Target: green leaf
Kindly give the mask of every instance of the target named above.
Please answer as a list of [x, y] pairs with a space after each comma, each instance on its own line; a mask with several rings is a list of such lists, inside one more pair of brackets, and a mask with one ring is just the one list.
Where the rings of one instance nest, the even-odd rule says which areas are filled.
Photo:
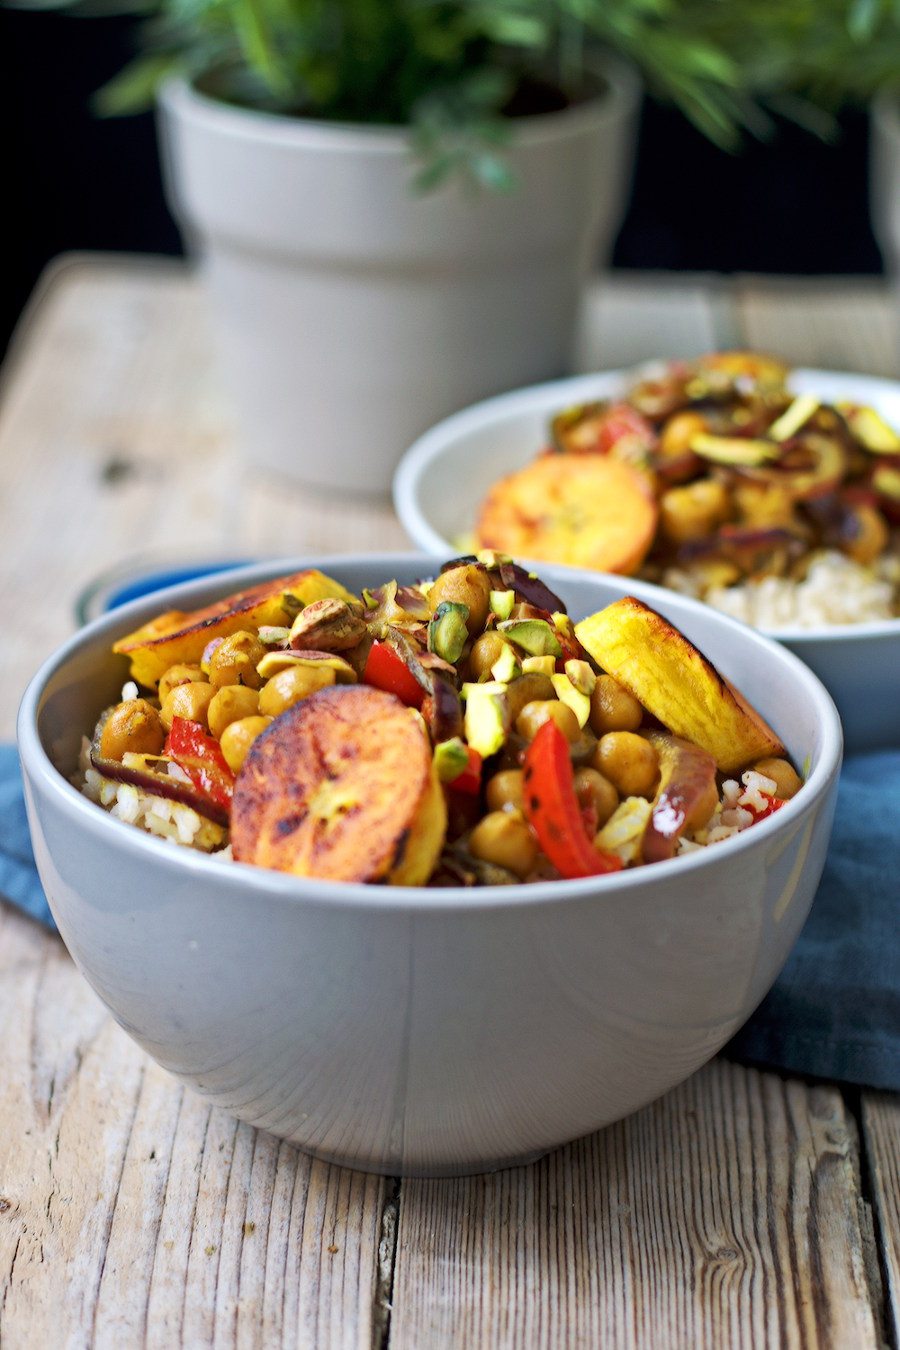
[[144, 111], [152, 107], [159, 84], [180, 66], [179, 57], [171, 55], [148, 55], [135, 59], [93, 96], [93, 106], [101, 117], [112, 117]]

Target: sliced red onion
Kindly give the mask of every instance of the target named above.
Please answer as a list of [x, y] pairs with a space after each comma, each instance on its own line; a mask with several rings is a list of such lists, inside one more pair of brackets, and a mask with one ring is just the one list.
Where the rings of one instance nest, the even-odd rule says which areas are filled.
[[551, 612], [568, 613], [565, 603], [536, 576], [532, 575], [519, 565], [513, 562], [499, 564], [499, 573], [505, 589], [513, 589], [520, 600]]
[[105, 758], [92, 748], [90, 756], [92, 765], [98, 773], [109, 779], [142, 788], [153, 795], [188, 806], [215, 823], [225, 826], [229, 825], [229, 813], [208, 798], [190, 782], [185, 782], [166, 773], [158, 773], [126, 766], [118, 761]]

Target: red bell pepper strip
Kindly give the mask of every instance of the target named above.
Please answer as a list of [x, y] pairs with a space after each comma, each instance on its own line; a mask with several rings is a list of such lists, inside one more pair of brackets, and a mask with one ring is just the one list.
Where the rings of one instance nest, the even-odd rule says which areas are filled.
[[657, 437], [651, 422], [629, 404], [624, 402], [614, 404], [607, 410], [599, 424], [597, 437], [596, 450], [601, 453], [608, 454], [614, 450], [619, 441], [630, 439], [640, 448], [651, 449], [656, 443]]
[[426, 695], [426, 691], [392, 647], [385, 643], [374, 641], [369, 652], [363, 675], [363, 682], [395, 695], [405, 704], [420, 709]]
[[768, 804], [762, 811], [756, 812], [754, 811], [756, 823], [770, 816], [786, 804], [786, 799], [780, 799], [776, 797], [768, 797]]
[[173, 720], [163, 753], [175, 761], [187, 775], [194, 787], [220, 808], [229, 813], [232, 804], [235, 776], [223, 755], [218, 741], [206, 732], [199, 722], [176, 716]]
[[448, 790], [459, 792], [469, 795], [475, 795], [480, 791], [483, 759], [481, 755], [472, 748], [467, 746], [468, 765], [459, 775], [446, 784]]
[[595, 847], [585, 831], [581, 809], [574, 787], [574, 776], [566, 738], [554, 722], [550, 719], [540, 727], [524, 755], [524, 803], [526, 819], [534, 830], [542, 850], [564, 878], [576, 878], [613, 872], [622, 869], [622, 861], [615, 855], [602, 852]]

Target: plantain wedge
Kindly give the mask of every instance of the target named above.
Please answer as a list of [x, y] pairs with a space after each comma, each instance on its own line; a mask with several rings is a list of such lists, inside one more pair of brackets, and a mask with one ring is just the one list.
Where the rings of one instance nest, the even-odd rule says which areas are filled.
[[235, 859], [297, 875], [339, 881], [418, 885], [427, 883], [443, 847], [447, 818], [443, 792], [433, 763], [430, 744], [418, 716], [391, 694], [365, 685], [327, 688], [308, 696], [279, 717], [254, 742], [236, 780], [232, 814], [232, 846]]
[[689, 640], [660, 615], [634, 597], [626, 596], [575, 626], [577, 638], [598, 664], [634, 695], [668, 730], [711, 753], [721, 771], [733, 774], [758, 759], [786, 753], [777, 735], [734, 687]]
[[173, 664], [198, 662], [207, 644], [214, 638], [227, 636], [239, 630], [257, 631], [263, 625], [289, 625], [300, 610], [314, 601], [332, 597], [355, 603], [355, 598], [339, 583], [316, 569], [308, 569], [299, 573], [267, 581], [193, 612], [168, 611], [115, 643], [113, 651], [130, 657], [132, 678], [146, 688], [155, 689], [161, 675]]

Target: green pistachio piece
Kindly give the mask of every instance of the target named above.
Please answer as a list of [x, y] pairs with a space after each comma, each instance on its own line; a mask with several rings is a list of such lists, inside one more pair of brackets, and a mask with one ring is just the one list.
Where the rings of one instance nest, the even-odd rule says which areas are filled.
[[555, 660], [553, 656], [548, 655], [544, 656], [531, 656], [525, 657], [522, 661], [522, 671], [526, 674], [532, 673], [541, 674], [552, 676], [555, 671]]
[[849, 404], [839, 404], [838, 406], [856, 439], [871, 453], [880, 454], [893, 454], [900, 453], [900, 436], [873, 408]]
[[467, 621], [469, 616], [469, 608], [464, 604], [445, 601], [438, 605], [428, 626], [428, 649], [447, 662], [454, 664], [459, 660], [468, 637]]
[[576, 689], [565, 674], [554, 674], [550, 678], [559, 700], [569, 706], [575, 714], [580, 728], [585, 726], [589, 718], [591, 703], [590, 698]]
[[489, 597], [490, 611], [501, 620], [509, 620], [515, 601], [515, 592], [511, 590], [491, 590]]
[[455, 737], [436, 744], [434, 749], [433, 760], [440, 782], [447, 783], [451, 782], [468, 768], [468, 752], [465, 744], [460, 737]]
[[537, 619], [503, 621], [497, 627], [504, 635], [530, 655], [539, 656], [549, 655], [557, 657], [562, 655], [562, 649], [552, 628], [545, 620]]
[[815, 396], [807, 394], [798, 396], [772, 425], [768, 429], [766, 433], [767, 437], [778, 442], [786, 441], [797, 433], [821, 405], [820, 400]]
[[511, 645], [505, 644], [500, 656], [491, 668], [491, 673], [495, 681], [508, 683], [522, 672]]
[[701, 433], [691, 439], [689, 448], [702, 458], [714, 463], [738, 467], [757, 467], [777, 458], [780, 452], [778, 444], [766, 440], [723, 436]]
[[503, 745], [507, 734], [504, 697], [507, 685], [497, 681], [480, 684], [463, 684], [462, 694], [466, 701], [464, 720], [464, 732], [467, 744], [484, 758], [496, 753]]
[[576, 690], [590, 698], [596, 684], [596, 674], [590, 664], [586, 661], [578, 659], [571, 659], [565, 662], [565, 673], [571, 683]]

